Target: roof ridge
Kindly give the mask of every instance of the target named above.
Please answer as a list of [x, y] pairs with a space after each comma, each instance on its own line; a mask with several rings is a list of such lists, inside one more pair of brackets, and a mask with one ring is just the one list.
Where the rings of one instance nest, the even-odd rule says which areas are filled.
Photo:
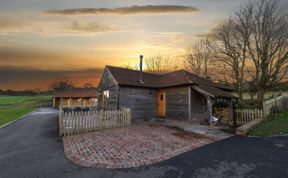
[[[116, 66], [106, 65], [106, 67], [110, 68], [108, 67], [114, 68], [123, 69], [124, 70], [128, 70], [136, 72], [141, 72], [139, 70], [131, 69], [123, 67]], [[159, 75], [160, 77], [160, 74], [157, 74], [149, 72], [142, 71], [142, 73], [150, 74], [155, 75]]]
[[185, 76], [189, 83], [194, 83], [189, 77], [187, 74], [187, 73], [192, 74], [187, 71], [183, 69], [183, 72]]
[[[182, 71], [189, 72], [184, 69], [179, 69], [177, 70], [164, 73], [157, 74], [157, 73], [148, 72], [144, 70], [143, 72], [142, 70], [143, 73], [155, 75], [162, 76], [168, 74], [174, 73]], [[106, 65], [106, 67], [116, 68], [121, 69], [133, 71], [139, 72], [139, 70], [122, 67], [109, 65]]]

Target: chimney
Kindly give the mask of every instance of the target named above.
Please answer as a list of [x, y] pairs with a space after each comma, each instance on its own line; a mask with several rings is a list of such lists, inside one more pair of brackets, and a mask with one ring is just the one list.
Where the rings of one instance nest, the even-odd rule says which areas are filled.
[[140, 66], [139, 64], [140, 72], [140, 83], [143, 84], [144, 82], [142, 77], [143, 63], [143, 55], [140, 55]]

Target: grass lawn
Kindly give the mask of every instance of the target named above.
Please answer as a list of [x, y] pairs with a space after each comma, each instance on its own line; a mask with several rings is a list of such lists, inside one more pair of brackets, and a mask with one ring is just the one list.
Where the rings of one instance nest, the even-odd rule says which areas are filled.
[[0, 126], [5, 124], [18, 118], [36, 109], [44, 102], [49, 102], [52, 98], [52, 96], [0, 96]]
[[278, 114], [277, 117], [275, 116], [270, 117], [264, 120], [264, 121], [260, 123], [254, 128], [248, 132], [248, 135], [257, 136], [266, 136], [275, 135], [288, 134], [288, 111], [286, 111]]

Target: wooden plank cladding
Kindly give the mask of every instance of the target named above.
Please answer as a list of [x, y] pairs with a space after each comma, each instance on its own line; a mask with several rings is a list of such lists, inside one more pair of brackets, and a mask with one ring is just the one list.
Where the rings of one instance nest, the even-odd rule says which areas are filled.
[[158, 91], [157, 96], [157, 109], [158, 117], [165, 118], [166, 116], [166, 91], [163, 89], [162, 89]]
[[164, 91], [166, 91], [166, 118], [171, 119], [188, 120], [189, 118], [189, 87], [185, 86], [181, 87], [176, 87], [168, 88]]
[[126, 109], [116, 110], [95, 111], [79, 112], [63, 112], [60, 108], [59, 117], [59, 134], [60, 136], [64, 136], [78, 134], [92, 131], [96, 131], [114, 128], [129, 126], [131, 125], [131, 113], [130, 109]]

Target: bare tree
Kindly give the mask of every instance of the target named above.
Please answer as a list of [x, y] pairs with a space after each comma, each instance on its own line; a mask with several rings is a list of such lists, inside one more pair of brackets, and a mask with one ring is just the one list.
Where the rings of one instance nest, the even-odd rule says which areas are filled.
[[208, 69], [210, 64], [211, 59], [213, 56], [213, 50], [212, 43], [207, 39], [203, 40], [203, 39], [198, 41], [189, 48], [186, 51], [186, 53], [184, 61], [184, 65], [187, 70], [197, 75], [198, 76], [206, 78], [210, 78], [208, 73]]
[[[217, 41], [217, 50], [219, 53], [219, 59], [230, 66], [233, 72], [233, 82], [241, 99], [242, 95], [245, 67], [249, 72], [249, 73], [256, 83], [258, 92], [258, 99], [263, 103], [265, 92], [273, 86], [277, 85], [287, 74], [288, 60], [288, 17], [281, 13], [279, 6], [279, 1], [275, 0], [263, 0], [253, 1], [251, 0], [241, 7], [238, 12], [225, 23], [219, 27], [216, 33]], [[252, 67], [246, 64], [247, 60], [252, 62]]]
[[65, 81], [60, 81], [53, 83], [50, 87], [52, 90], [57, 92], [62, 91], [66, 91], [64, 90], [75, 88], [74, 84], [72, 84], [74, 83], [68, 80], [63, 80]]
[[246, 90], [250, 96], [251, 100], [253, 100], [253, 98], [257, 93], [257, 87], [256, 82], [254, 77], [253, 79], [252, 79], [248, 81], [246, 81], [246, 87], [245, 85]]
[[258, 92], [258, 99], [263, 102], [264, 98], [265, 92], [276, 85], [287, 75], [288, 61], [288, 17], [281, 13], [279, 6], [279, 1], [273, 0], [261, 0], [259, 1], [251, 1], [247, 4], [245, 10], [244, 8], [243, 13], [250, 13], [251, 18], [243, 23], [246, 24], [251, 28], [252, 33], [253, 34], [249, 36], [248, 45], [249, 56], [253, 62], [255, 69], [255, 79], [257, 84]]
[[164, 56], [159, 54], [157, 55], [151, 56], [144, 59], [144, 64], [145, 62], [146, 69], [148, 72], [157, 73], [163, 73], [167, 72], [171, 70], [174, 70], [178, 68], [178, 64], [169, 56]]
[[84, 83], [81, 87], [82, 88], [95, 88], [95, 86], [90, 82], [86, 82], [88, 83]]
[[128, 69], [139, 70], [139, 66], [136, 64], [132, 65], [132, 64], [128, 62], [128, 63], [123, 66], [124, 68]]
[[242, 8], [240, 8], [239, 12], [232, 17], [218, 28], [215, 32], [216, 32], [215, 36], [217, 41], [216, 42], [215, 48], [217, 52], [216, 58], [221, 62], [228, 66], [232, 72], [232, 83], [234, 87], [237, 91], [241, 100], [243, 97], [242, 95], [243, 89], [244, 73], [245, 65], [248, 55], [248, 41], [251, 34], [251, 30], [247, 24], [242, 23], [249, 20], [252, 16]]

